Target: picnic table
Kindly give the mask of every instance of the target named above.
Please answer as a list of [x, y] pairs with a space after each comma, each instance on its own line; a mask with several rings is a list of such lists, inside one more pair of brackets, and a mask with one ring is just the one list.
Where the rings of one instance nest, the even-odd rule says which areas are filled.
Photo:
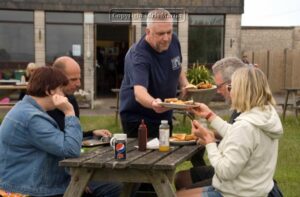
[[88, 182], [92, 180], [116, 181], [124, 183], [122, 194], [122, 196], [130, 196], [131, 190], [135, 183], [151, 183], [155, 190], [157, 196], [162, 197], [176, 196], [172, 186], [176, 168], [178, 165], [187, 160], [202, 148], [201, 146], [197, 145], [173, 146], [169, 152], [160, 152], [157, 150], [147, 150], [143, 152], [139, 151], [135, 146], [139, 143], [136, 138], [129, 138], [127, 144], [127, 160], [114, 160], [114, 152], [112, 148], [108, 146], [100, 146], [88, 152], [84, 153], [78, 158], [66, 159], [60, 162], [60, 166], [62, 166], [70, 168], [71, 176], [71, 181], [64, 195], [66, 197], [72, 197], [81, 196]]
[[[8, 84], [10, 85], [2, 84], [0, 82], [0, 91], [4, 91], [5, 93], [6, 94], [0, 96], [8, 96], [16, 91], [19, 91], [26, 90], [27, 86], [28, 85], [22, 84], [24, 85], [18, 85]], [[8, 108], [9, 109], [15, 105], [15, 102], [11, 102], [7, 103], [0, 103], [0, 109], [4, 109]]]

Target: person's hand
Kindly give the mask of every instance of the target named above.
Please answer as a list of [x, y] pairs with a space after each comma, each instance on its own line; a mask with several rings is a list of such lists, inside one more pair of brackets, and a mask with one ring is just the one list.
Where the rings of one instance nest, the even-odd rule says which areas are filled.
[[215, 139], [214, 132], [213, 132], [206, 128], [201, 125], [198, 121], [195, 120], [191, 122], [192, 126], [192, 134], [193, 134], [199, 138], [197, 142], [203, 145], [209, 144], [210, 143], [214, 143], [215, 141]]
[[55, 107], [61, 111], [66, 115], [64, 116], [68, 116], [75, 115], [75, 113], [72, 105], [68, 100], [66, 97], [56, 94], [52, 95], [52, 101]]
[[156, 98], [158, 99], [153, 100], [151, 104], [153, 110], [157, 113], [162, 113], [167, 111], [171, 109], [169, 109], [160, 105], [159, 103], [163, 102], [160, 100], [162, 99]]
[[93, 135], [99, 137], [111, 137], [112, 135], [110, 131], [106, 129], [98, 129], [93, 131]]
[[196, 115], [202, 118], [206, 118], [210, 113], [213, 113], [211, 109], [206, 105], [202, 103], [196, 103], [197, 107], [191, 108], [190, 110]]
[[188, 84], [185, 86], [181, 88], [180, 97], [180, 99], [181, 97], [184, 101], [188, 95], [188, 89], [193, 88], [197, 89], [198, 88], [194, 85], [189, 83], [190, 84]]

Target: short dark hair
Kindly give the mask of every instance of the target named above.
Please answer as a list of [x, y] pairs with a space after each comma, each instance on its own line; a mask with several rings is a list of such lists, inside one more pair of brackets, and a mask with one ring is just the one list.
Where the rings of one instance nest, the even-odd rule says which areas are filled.
[[49, 95], [51, 90], [54, 90], [58, 87], [62, 86], [66, 86], [68, 83], [68, 79], [59, 69], [51, 67], [45, 66], [36, 69], [32, 75], [29, 81], [27, 88], [27, 94], [32, 96], [41, 97], [45, 97]]

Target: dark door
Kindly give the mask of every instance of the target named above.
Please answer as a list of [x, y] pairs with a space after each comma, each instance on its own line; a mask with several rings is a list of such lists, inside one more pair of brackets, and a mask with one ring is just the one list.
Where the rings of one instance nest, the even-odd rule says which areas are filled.
[[98, 24], [96, 28], [96, 57], [96, 87], [97, 97], [109, 96], [113, 94], [111, 91], [112, 88], [118, 88], [120, 87], [124, 72], [124, 58], [128, 49], [129, 39], [129, 25], [106, 25]]

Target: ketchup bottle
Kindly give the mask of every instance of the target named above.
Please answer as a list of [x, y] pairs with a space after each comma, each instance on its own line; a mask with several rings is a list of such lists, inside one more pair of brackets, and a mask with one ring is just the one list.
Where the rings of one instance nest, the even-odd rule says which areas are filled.
[[147, 128], [145, 122], [144, 124], [144, 120], [142, 120], [140, 126], [139, 124], [138, 133], [138, 150], [141, 151], [146, 151], [147, 139]]

